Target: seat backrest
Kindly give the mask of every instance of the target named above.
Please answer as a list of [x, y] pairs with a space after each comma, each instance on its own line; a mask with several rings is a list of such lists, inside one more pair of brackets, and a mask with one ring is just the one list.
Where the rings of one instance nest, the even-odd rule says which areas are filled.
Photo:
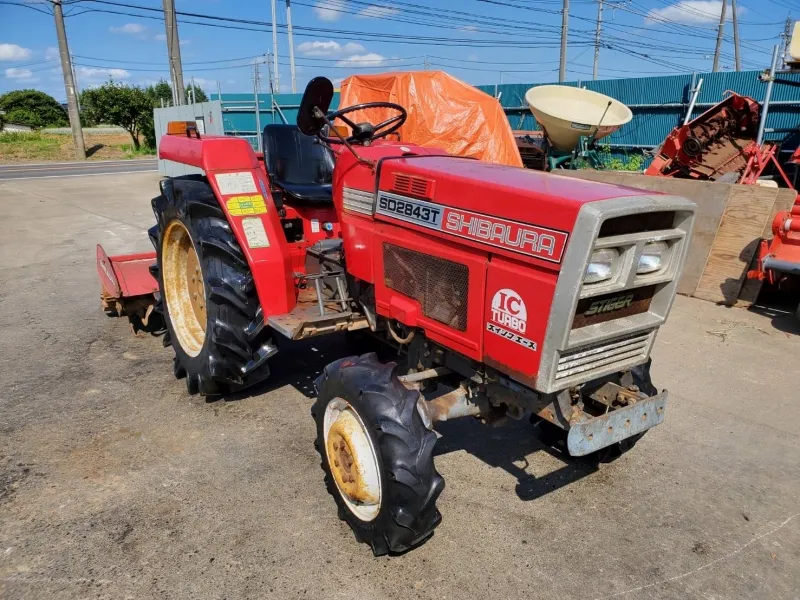
[[319, 143], [317, 137], [304, 135], [295, 125], [272, 124], [265, 127], [263, 131], [263, 144], [266, 168], [271, 179], [278, 185], [284, 184], [310, 186], [331, 184], [332, 180], [334, 161], [331, 151]]

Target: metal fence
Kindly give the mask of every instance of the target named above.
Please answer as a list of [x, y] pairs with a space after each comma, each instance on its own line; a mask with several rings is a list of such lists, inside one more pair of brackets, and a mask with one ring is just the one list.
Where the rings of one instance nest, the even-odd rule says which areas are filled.
[[[568, 82], [563, 85], [581, 87], [608, 95], [630, 107], [633, 113], [633, 120], [604, 140], [612, 149], [612, 154], [618, 157], [654, 149], [676, 125], [680, 125], [686, 115], [693, 90], [702, 78], [703, 81], [692, 116], [696, 116], [723, 99], [728, 90], [763, 101], [767, 85], [759, 80], [759, 71], [701, 73], [669, 76]], [[220, 108], [222, 129], [226, 135], [234, 135], [247, 139], [257, 151], [261, 149], [259, 131], [266, 125], [273, 123], [295, 123], [302, 94], [258, 94], [258, 112], [255, 97], [252, 93], [224, 94], [211, 94]], [[800, 141], [800, 88], [784, 85], [775, 85], [767, 121], [767, 140], [784, 140], [783, 153], [794, 151]], [[524, 101], [525, 92], [532, 87], [545, 84], [504, 84], [476, 86], [489, 94], [499, 98], [513, 129], [532, 130], [537, 128], [535, 119]], [[800, 73], [782, 76], [800, 82]], [[334, 96], [331, 109], [338, 108], [339, 93]]]
[[[651, 149], [658, 145], [672, 129], [682, 123], [688, 109], [692, 91], [702, 78], [703, 81], [692, 116], [697, 116], [723, 99], [726, 92], [731, 91], [763, 101], [767, 85], [759, 80], [760, 71], [704, 73], [669, 76], [569, 82], [564, 85], [581, 87], [607, 95], [627, 105], [633, 112], [633, 120], [606, 139], [614, 149]], [[782, 140], [800, 127], [800, 88], [776, 84], [773, 91], [767, 123], [767, 140]], [[500, 99], [513, 129], [536, 130], [536, 122], [524, 100], [525, 92], [532, 87], [545, 84], [506, 84], [494, 86], [477, 86], [482, 90]], [[784, 148], [793, 150], [797, 145], [797, 135], [791, 135]], [[800, 81], [800, 75], [783, 75], [783, 77]]]

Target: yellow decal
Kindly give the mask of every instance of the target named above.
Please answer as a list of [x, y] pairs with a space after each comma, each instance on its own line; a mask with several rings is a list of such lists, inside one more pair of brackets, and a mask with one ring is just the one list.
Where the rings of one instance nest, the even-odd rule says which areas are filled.
[[236, 196], [228, 199], [226, 203], [230, 215], [235, 216], [267, 214], [267, 208], [263, 196], [259, 195], [249, 195], [247, 196]]

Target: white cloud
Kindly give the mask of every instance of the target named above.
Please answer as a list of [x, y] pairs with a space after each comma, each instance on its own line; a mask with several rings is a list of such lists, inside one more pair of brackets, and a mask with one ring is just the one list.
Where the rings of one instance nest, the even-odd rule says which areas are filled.
[[105, 80], [111, 78], [117, 80], [130, 78], [131, 74], [126, 69], [110, 68], [104, 68], [84, 67], [82, 66], [78, 68], [77, 76], [82, 83], [85, 80]]
[[353, 55], [337, 62], [335, 66], [344, 67], [376, 67], [381, 66], [386, 62], [386, 57], [376, 53], [366, 53]]
[[[646, 15], [645, 23], [651, 25], [671, 21], [686, 24], [718, 24], [722, 7], [722, 0], [683, 0], [664, 8], [650, 10]], [[747, 12], [745, 7], [739, 5], [737, 9], [739, 17]], [[726, 16], [729, 22], [732, 18], [732, 11], [728, 10]]]
[[185, 84], [189, 85], [193, 82], [200, 88], [204, 88], [208, 89], [216, 86], [216, 80], [205, 79], [205, 78], [194, 77], [187, 80], [185, 80]]
[[334, 21], [338, 20], [345, 10], [347, 6], [345, 0], [323, 0], [316, 3], [314, 7], [314, 12], [319, 19], [325, 21]]
[[[166, 34], [164, 33], [160, 33], [153, 36], [153, 39], [157, 41], [166, 41]], [[183, 39], [181, 40], [180, 41], [180, 45], [183, 46], [190, 45], [191, 41], [187, 39]]]
[[30, 58], [32, 53], [30, 49], [21, 47], [14, 44], [0, 43], [0, 60], [12, 61]]
[[113, 26], [109, 27], [109, 31], [116, 34], [125, 34], [136, 35], [141, 34], [145, 31], [145, 27], [143, 25], [136, 23], [130, 23], [117, 27]]
[[475, 32], [479, 31], [478, 27], [474, 25], [464, 25], [466, 26], [461, 26], [457, 28], [458, 31], [465, 32]]
[[313, 56], [322, 57], [328, 56], [343, 57], [365, 52], [366, 48], [360, 44], [351, 42], [341, 44], [335, 41], [330, 40], [328, 41], [322, 41], [304, 42], [297, 46], [297, 51], [303, 55], [313, 57]]
[[370, 5], [358, 12], [358, 17], [363, 18], [383, 18], [399, 14], [401, 10], [385, 5]]
[[60, 50], [56, 47], [47, 47], [45, 51], [45, 60], [52, 60], [56, 59], [60, 57]]
[[24, 68], [7, 68], [5, 71], [5, 76], [10, 79], [29, 80], [33, 80], [35, 79], [31, 70]]

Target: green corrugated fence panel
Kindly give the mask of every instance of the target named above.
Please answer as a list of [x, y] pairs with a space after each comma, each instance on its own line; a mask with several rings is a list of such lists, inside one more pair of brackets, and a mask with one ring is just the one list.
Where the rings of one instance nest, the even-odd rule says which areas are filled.
[[[702, 78], [703, 84], [693, 116], [698, 115], [721, 100], [727, 90], [752, 97], [759, 101], [763, 100], [767, 85], [758, 80], [759, 71], [687, 74], [669, 76], [568, 82], [564, 85], [579, 86], [605, 94], [631, 107], [634, 117], [632, 121], [606, 139], [615, 148], [613, 154], [623, 157], [627, 151], [622, 148], [651, 148], [658, 145], [674, 127], [681, 124], [688, 108], [693, 82]], [[524, 100], [525, 92], [532, 87], [546, 84], [504, 84], [476, 86], [492, 96], [498, 95], [513, 129], [529, 130], [536, 129], [536, 123]], [[766, 127], [777, 129], [798, 129], [800, 125], [800, 87], [775, 84]], [[226, 134], [255, 134], [254, 101], [253, 94], [222, 94], [223, 120]], [[276, 94], [275, 100], [289, 123], [294, 123], [302, 94]], [[283, 122], [278, 113], [272, 110], [271, 94], [260, 94], [260, 113], [261, 125]], [[789, 152], [796, 147], [800, 135], [788, 135], [784, 132], [767, 133], [767, 139], [776, 140], [787, 138], [784, 149]], [[782, 76], [800, 82], [800, 73]], [[331, 109], [338, 108], [339, 93], [334, 96]], [[217, 99], [217, 95], [212, 93], [212, 99]]]

